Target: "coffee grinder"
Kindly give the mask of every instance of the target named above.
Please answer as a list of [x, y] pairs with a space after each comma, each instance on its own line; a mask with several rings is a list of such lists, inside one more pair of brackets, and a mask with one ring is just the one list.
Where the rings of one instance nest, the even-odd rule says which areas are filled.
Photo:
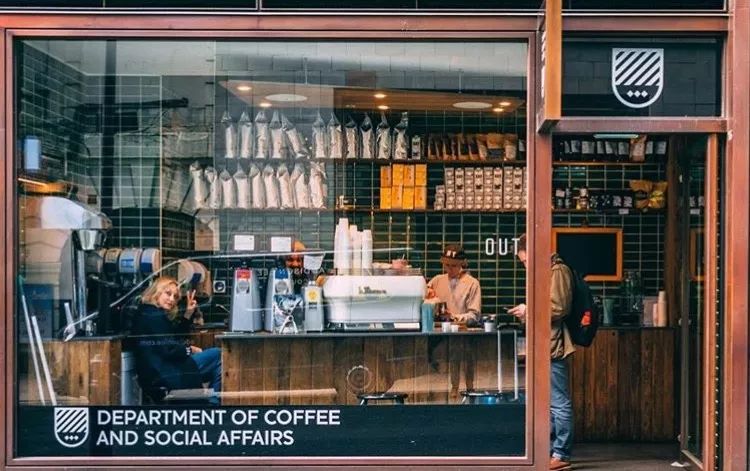
[[234, 332], [255, 332], [263, 329], [262, 314], [262, 310], [258, 284], [258, 277], [255, 271], [246, 267], [240, 267], [235, 270], [234, 274], [232, 287], [231, 308], [229, 324], [230, 330]]

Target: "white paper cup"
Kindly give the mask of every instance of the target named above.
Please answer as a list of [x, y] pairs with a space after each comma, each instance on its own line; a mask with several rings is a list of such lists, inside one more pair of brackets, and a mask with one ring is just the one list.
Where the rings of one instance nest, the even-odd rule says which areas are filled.
[[452, 324], [450, 327], [450, 331], [455, 333], [459, 331], [459, 326], [455, 324]]
[[450, 332], [451, 330], [451, 322], [442, 322], [441, 327], [443, 332]]

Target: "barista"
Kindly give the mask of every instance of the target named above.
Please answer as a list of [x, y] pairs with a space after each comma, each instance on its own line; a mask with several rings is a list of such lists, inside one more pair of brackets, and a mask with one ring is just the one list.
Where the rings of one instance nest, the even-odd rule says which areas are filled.
[[447, 313], [452, 320], [462, 323], [470, 321], [479, 322], [481, 307], [481, 290], [478, 280], [467, 272], [468, 263], [463, 249], [460, 245], [452, 244], [446, 246], [442, 252], [441, 261], [445, 273], [434, 277], [428, 282], [427, 298], [437, 298], [442, 302], [446, 303]]
[[295, 240], [292, 245], [292, 253], [286, 256], [285, 261], [285, 266], [289, 272], [293, 283], [293, 289], [295, 294], [301, 294], [303, 287], [311, 280], [314, 275], [309, 271], [304, 269], [304, 257], [303, 253], [306, 249], [306, 247], [300, 240]]

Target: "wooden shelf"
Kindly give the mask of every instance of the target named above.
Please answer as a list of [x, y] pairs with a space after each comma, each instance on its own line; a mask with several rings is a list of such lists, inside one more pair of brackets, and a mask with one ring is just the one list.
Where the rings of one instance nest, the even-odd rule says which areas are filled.
[[603, 167], [610, 166], [635, 167], [651, 164], [664, 164], [667, 162], [657, 161], [635, 162], [604, 162], [582, 161], [553, 161], [553, 167], [588, 166], [594, 167], [599, 166]]
[[570, 213], [571, 214], [605, 214], [624, 215], [647, 214], [660, 214], [664, 213], [664, 210], [658, 210], [650, 209], [645, 211], [635, 208], [609, 208], [607, 209], [592, 209], [588, 210], [570, 209], [552, 209], [553, 213], [560, 214]]
[[428, 160], [424, 159], [418, 160], [369, 159], [363, 159], [361, 158], [353, 159], [251, 159], [240, 158], [228, 159], [222, 156], [213, 157], [209, 156], [204, 157], [173, 157], [165, 158], [165, 160], [176, 161], [206, 161], [206, 160], [218, 162], [240, 162], [248, 164], [284, 163], [289, 164], [300, 162], [312, 161], [325, 164], [344, 164], [348, 165], [355, 164], [385, 165], [398, 164], [414, 165], [415, 164], [470, 166], [526, 166], [527, 161], [523, 160], [510, 161], [494, 160]]
[[428, 214], [441, 214], [445, 213], [450, 214], [488, 214], [511, 213], [525, 213], [526, 209], [518, 210], [446, 210], [424, 209], [390, 209], [368, 208], [351, 208], [343, 209], [336, 209], [342, 212], [354, 212], [377, 213], [405, 213]]

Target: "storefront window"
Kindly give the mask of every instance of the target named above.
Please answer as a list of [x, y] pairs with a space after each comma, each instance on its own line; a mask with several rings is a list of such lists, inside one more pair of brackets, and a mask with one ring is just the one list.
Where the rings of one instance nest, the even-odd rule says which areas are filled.
[[516, 257], [518, 238], [526, 229], [527, 45], [519, 42], [339, 41], [167, 41], [43, 39], [14, 43], [18, 226], [18, 278], [16, 328], [16, 452], [17, 456], [523, 456], [526, 452], [525, 327], [506, 310], [526, 301], [525, 268]]

